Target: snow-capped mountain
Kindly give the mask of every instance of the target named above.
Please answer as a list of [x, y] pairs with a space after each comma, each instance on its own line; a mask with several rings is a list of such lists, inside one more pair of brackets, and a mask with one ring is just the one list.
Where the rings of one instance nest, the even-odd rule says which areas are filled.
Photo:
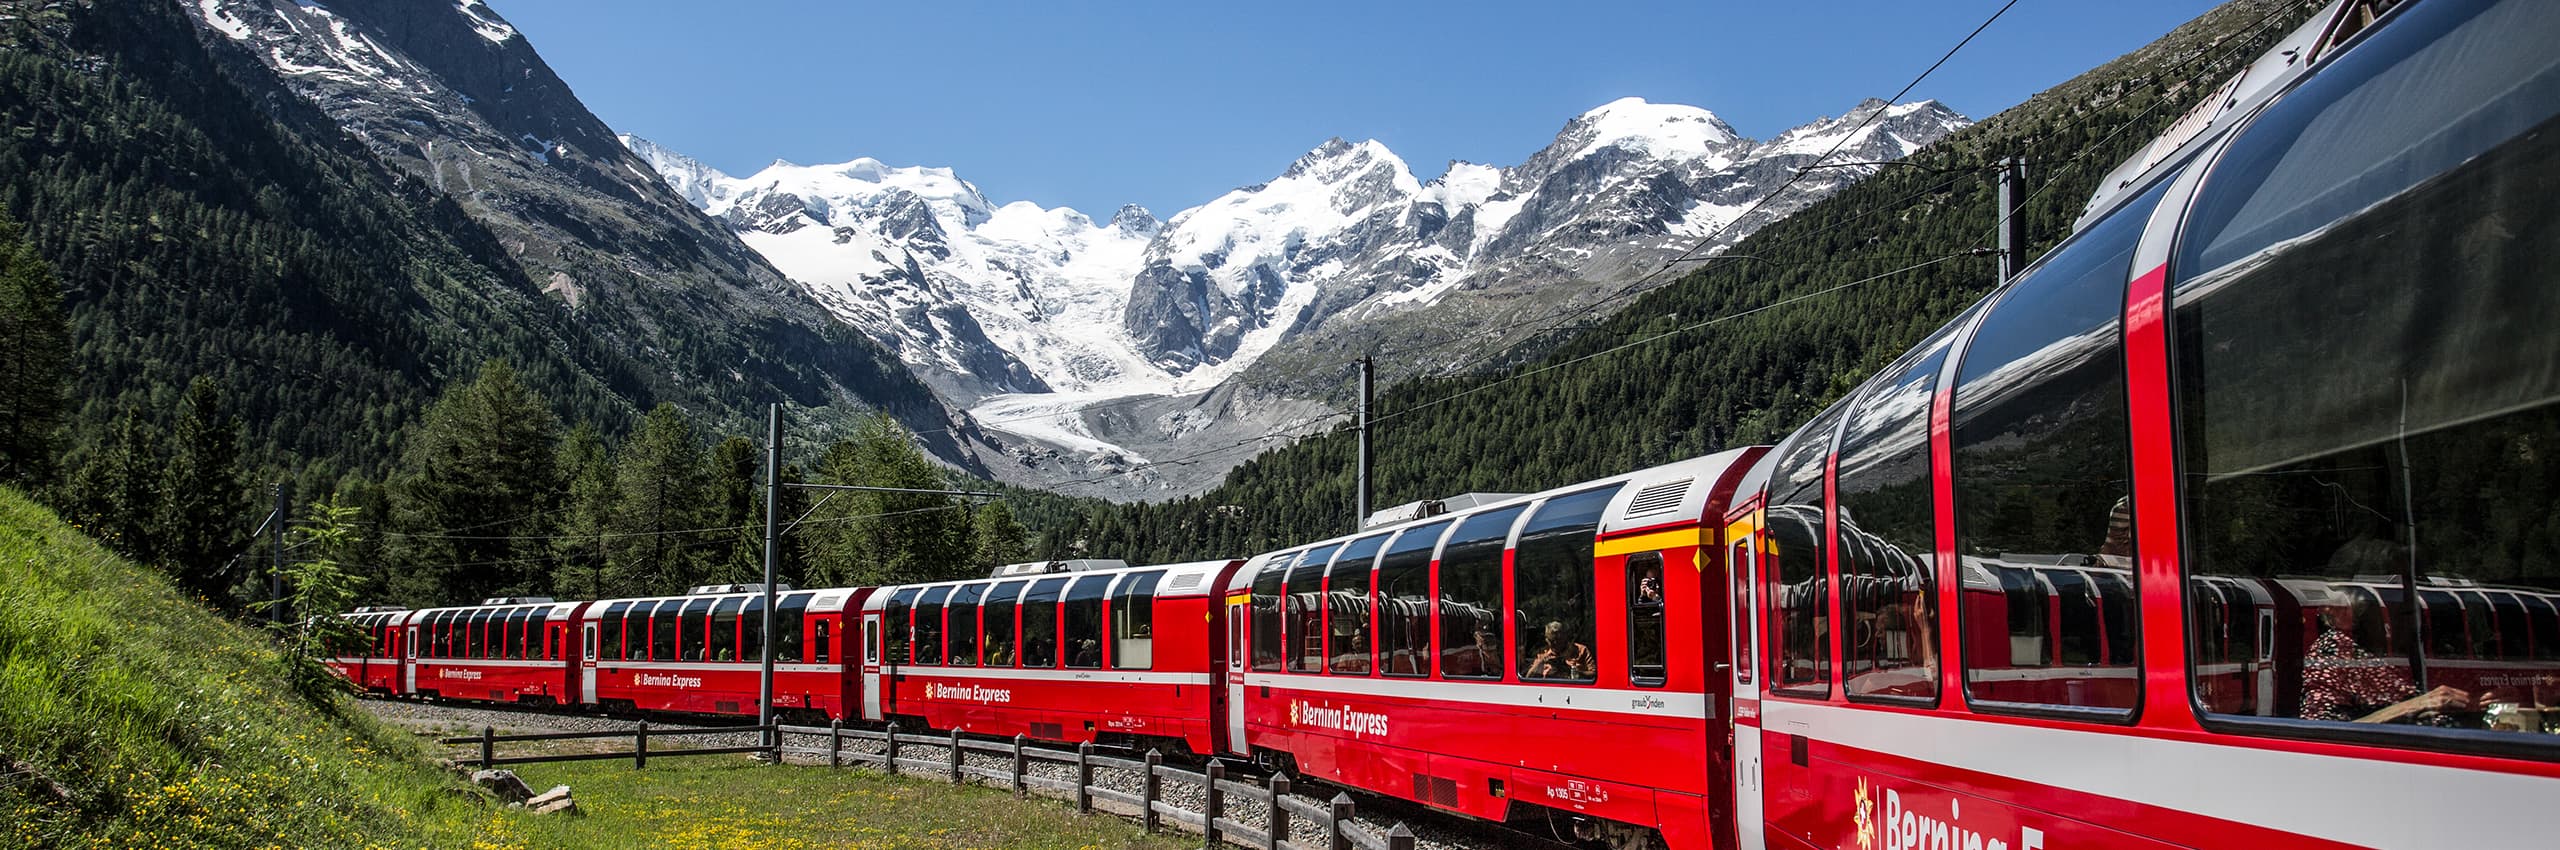
[[990, 394], [1104, 391], [1171, 394], [1207, 389], [1319, 330], [1424, 312], [1465, 293], [1537, 285], [1549, 299], [1576, 296], [1560, 277], [1604, 283], [1680, 251], [1724, 246], [1871, 170], [1850, 168], [1811, 171], [1779, 199], [1762, 199], [1835, 145], [1834, 162], [1895, 159], [1969, 122], [1933, 101], [1891, 106], [1876, 101], [1759, 142], [1744, 138], [1707, 110], [1628, 98], [1578, 116], [1529, 161], [1508, 168], [1460, 162], [1426, 183], [1379, 141], [1326, 141], [1267, 182], [1239, 189], [1159, 223], [1143, 209], [1128, 206], [1103, 223], [1070, 209], [996, 203], [945, 168], [891, 167], [867, 158], [821, 167], [777, 162], [748, 177], [732, 177], [641, 138], [623, 137], [677, 192], [736, 228], [747, 242], [843, 316], [895, 346], [907, 361], [961, 402]]
[[[719, 219], [831, 309], [892, 347], [923, 378], [992, 427], [1032, 438], [1057, 450], [1010, 452], [1031, 477], [1076, 476], [1176, 448], [1183, 439], [1251, 436], [1290, 416], [1322, 412], [1342, 362], [1387, 343], [1427, 341], [1437, 359], [1404, 362], [1408, 371], [1461, 362], [1520, 341], [1517, 317], [1604, 295], [1683, 251], [1711, 253], [1873, 171], [1872, 165], [1797, 172], [1829, 152], [1831, 163], [1894, 160], [1970, 122], [1932, 100], [1892, 106], [1875, 100], [1760, 142], [1743, 137], [1706, 109], [1623, 98], [1571, 119], [1548, 146], [1515, 167], [1456, 162], [1427, 183], [1381, 142], [1328, 140], [1270, 178], [1160, 221], [1131, 206], [1100, 223], [1076, 210], [996, 201], [946, 168], [892, 167], [868, 158], [819, 167], [780, 162], [736, 178], [642, 138], [622, 137], [677, 192]], [[1163, 396], [1143, 413], [1078, 414], [1092, 400]]]

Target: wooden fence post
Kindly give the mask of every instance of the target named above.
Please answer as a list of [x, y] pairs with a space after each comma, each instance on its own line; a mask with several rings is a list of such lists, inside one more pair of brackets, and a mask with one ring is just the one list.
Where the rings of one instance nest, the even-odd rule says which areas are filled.
[[1331, 801], [1326, 833], [1330, 850], [1353, 850], [1349, 835], [1344, 831], [1344, 824], [1354, 818], [1354, 801], [1344, 793], [1338, 793]]
[[1222, 761], [1213, 758], [1208, 763], [1205, 770], [1207, 781], [1203, 815], [1205, 830], [1204, 850], [1220, 850], [1220, 833], [1216, 822], [1222, 816], [1224, 805], [1224, 791], [1218, 785], [1225, 777], [1225, 767]]
[[1017, 734], [1013, 739], [1011, 768], [1014, 792], [1018, 799], [1027, 797], [1026, 766], [1025, 744], [1026, 740], [1025, 735]]
[[961, 732], [956, 728], [950, 731], [949, 756], [949, 779], [952, 784], [959, 785], [964, 783], [962, 767], [963, 763]]
[[841, 768], [842, 733], [842, 719], [835, 719], [830, 722], [829, 768]]
[[480, 744], [479, 770], [494, 769], [494, 728], [489, 726], [484, 726]]
[[1075, 797], [1078, 814], [1089, 814], [1092, 809], [1092, 796], [1091, 791], [1093, 766], [1090, 760], [1094, 745], [1090, 741], [1079, 743], [1077, 751], [1077, 775]]
[[1415, 836], [1403, 822], [1398, 821], [1387, 834], [1387, 845], [1390, 850], [1414, 850], [1416, 842]]
[[645, 769], [647, 756], [648, 731], [649, 727], [647, 721], [644, 719], [638, 722], [635, 743], [635, 769]]
[[1281, 804], [1281, 799], [1289, 795], [1293, 783], [1286, 772], [1273, 775], [1267, 784], [1271, 797], [1266, 835], [1265, 850], [1279, 850], [1280, 844], [1289, 838], [1291, 811]]
[[783, 762], [783, 735], [780, 720], [766, 726], [765, 732], [768, 749], [763, 755], [770, 760], [766, 763], [780, 766]]
[[1163, 761], [1159, 750], [1151, 749], [1144, 756], [1145, 771], [1142, 784], [1141, 820], [1144, 830], [1152, 835], [1160, 829], [1160, 819], [1154, 806], [1161, 796], [1161, 779], [1157, 773]]
[[899, 729], [898, 724], [893, 721], [886, 725], [887, 733], [884, 764], [887, 773], [893, 776], [898, 774], [898, 757], [899, 743], [898, 739]]

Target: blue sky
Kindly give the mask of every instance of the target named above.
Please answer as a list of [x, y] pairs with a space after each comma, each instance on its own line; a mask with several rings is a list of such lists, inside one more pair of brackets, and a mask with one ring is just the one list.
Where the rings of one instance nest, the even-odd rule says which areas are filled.
[[[1383, 141], [1428, 181], [1456, 159], [1510, 166], [1541, 147], [1573, 116], [1624, 95], [1709, 108], [1746, 136], [1761, 139], [1868, 98], [1889, 96], [2001, 5], [2002, 0], [1621, 2], [1202, 2], [820, 2], [816, 0], [492, 0], [604, 121], [742, 176], [777, 158], [812, 164], [869, 156], [894, 165], [949, 166], [995, 200], [1072, 206], [1101, 219], [1122, 203], [1141, 203], [1163, 216], [1279, 174], [1293, 159], [1332, 136]], [[2147, 42], [2215, 5], [2207, 0], [2024, 0], [1906, 99], [1935, 98], [1978, 119]]]

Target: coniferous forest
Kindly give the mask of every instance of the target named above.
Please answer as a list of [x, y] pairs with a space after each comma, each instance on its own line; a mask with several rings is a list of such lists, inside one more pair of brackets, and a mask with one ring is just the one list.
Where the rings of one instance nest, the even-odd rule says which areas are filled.
[[[770, 393], [682, 393], [555, 304], [467, 213], [433, 187], [385, 165], [301, 100], [240, 78], [196, 48], [197, 34], [166, 4], [107, 1], [34, 7], [0, 29], [0, 216], [0, 307], [0, 481], [34, 492], [102, 540], [215, 604], [242, 610], [263, 596], [270, 537], [254, 533], [283, 488], [296, 523], [325, 505], [353, 531], [351, 568], [367, 602], [419, 605], [515, 594], [597, 597], [672, 592], [693, 584], [756, 580], [763, 568], [764, 447], [744, 426]], [[1747, 239], [1724, 255], [1630, 282], [1611, 312], [1543, 317], [1533, 342], [1445, 376], [1385, 388], [1377, 405], [1375, 505], [1480, 491], [1530, 492], [1736, 446], [1773, 442], [1995, 286], [1993, 165], [2006, 156], [2028, 161], [2026, 230], [2037, 253], [2061, 241], [2098, 180], [2307, 13], [2298, 2], [2229, 4], [2163, 39], [1961, 132]], [[952, 578], [1031, 558], [1100, 557], [1143, 562], [1238, 557], [1352, 529], [1353, 434], [1339, 424], [1249, 461], [1204, 496], [1129, 506], [1077, 500], [969, 481], [927, 459], [897, 418], [850, 415], [822, 442], [785, 446], [786, 481], [1004, 491], [1005, 499], [785, 490], [782, 579], [804, 586]], [[929, 404], [910, 376], [887, 397]]]

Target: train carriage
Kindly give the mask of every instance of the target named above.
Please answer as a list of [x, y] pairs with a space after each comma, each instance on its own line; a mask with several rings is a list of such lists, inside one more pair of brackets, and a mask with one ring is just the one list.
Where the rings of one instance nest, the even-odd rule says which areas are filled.
[[559, 603], [546, 598], [498, 598], [477, 606], [430, 609], [409, 613], [402, 628], [403, 656], [397, 693], [421, 697], [517, 704], [564, 705], [579, 702], [573, 678], [573, 649], [567, 623], [583, 603]]
[[1781, 848], [2356, 847], [2546, 846], [2560, 840], [2546, 810], [2560, 795], [2560, 656], [2546, 640], [2560, 624], [2560, 539], [2548, 531], [2560, 479], [2560, 292], [2549, 263], [2560, 236], [2560, 6], [2529, 0], [2341, 2], [2292, 35], [2150, 150], [2109, 177], [2074, 237], [1788, 438], [1758, 466], [1725, 521], [1741, 574], [1733, 617], [1760, 652], [1736, 657], [1740, 846]]
[[1743, 449], [1425, 518], [1373, 525], [1359, 533], [1256, 557], [1227, 583], [1230, 751], [1322, 779], [1492, 820], [1554, 819], [1588, 837], [1617, 838], [1660, 831], [1688, 846], [1707, 847], [1731, 807], [1723, 661], [1728, 653], [1721, 601], [1726, 583], [1713, 517], [1722, 517], [1733, 485], [1763, 450]]
[[354, 626], [354, 633], [329, 646], [329, 666], [358, 690], [368, 693], [387, 695], [399, 695], [404, 684], [403, 625], [410, 615], [406, 608], [379, 606], [362, 608], [340, 616]]
[[904, 728], [931, 728], [1063, 742], [1103, 741], [1200, 753], [1214, 752], [1220, 740], [1213, 719], [1224, 698], [1212, 679], [1221, 640], [1212, 595], [1241, 562], [1215, 561], [1136, 567], [1110, 562], [1059, 562], [1061, 571], [1000, 569], [992, 579], [885, 587], [873, 590], [862, 611], [864, 718], [876, 721], [902, 720]]
[[[765, 643], [763, 590], [754, 584], [699, 587], [687, 595], [603, 600], [587, 604], [577, 619], [580, 641], [573, 667], [579, 700], [611, 710], [679, 712], [759, 716]], [[848, 662], [847, 610], [859, 605], [864, 589], [783, 590], [777, 592], [771, 646], [775, 660], [774, 707], [779, 714], [812, 722], [850, 718], [858, 693]]]

